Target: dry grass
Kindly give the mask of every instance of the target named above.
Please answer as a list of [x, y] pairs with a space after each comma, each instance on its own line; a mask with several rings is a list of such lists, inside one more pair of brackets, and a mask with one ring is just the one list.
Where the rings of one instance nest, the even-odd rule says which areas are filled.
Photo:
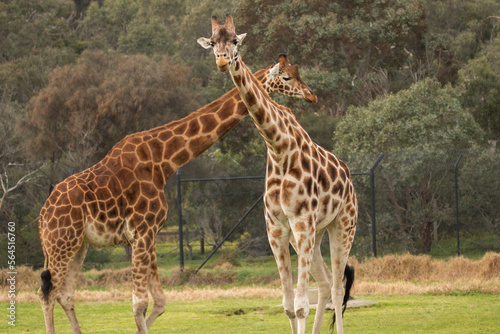
[[353, 294], [419, 294], [430, 293], [441, 294], [455, 292], [463, 292], [474, 291], [492, 293], [500, 293], [500, 254], [489, 252], [480, 260], [472, 260], [461, 257], [451, 258], [447, 260], [437, 260], [425, 255], [418, 256], [410, 255], [390, 255], [379, 258], [373, 258], [361, 263], [354, 259], [350, 261], [356, 269], [356, 280], [353, 290]]
[[[356, 279], [353, 294], [439, 294], [469, 292], [473, 291], [500, 294], [500, 254], [491, 252], [479, 260], [472, 260], [461, 257], [444, 260], [433, 259], [429, 256], [397, 255], [389, 255], [360, 262], [355, 259], [350, 260], [356, 270]], [[264, 287], [260, 286], [224, 288], [212, 287], [198, 287], [205, 285], [231, 285], [238, 281], [232, 265], [223, 263], [217, 266], [217, 271], [202, 271], [196, 275], [192, 269], [187, 268], [182, 272], [178, 270], [167, 276], [161, 276], [163, 286], [184, 286], [183, 290], [173, 289], [164, 290], [168, 301], [210, 300], [220, 298], [242, 298], [263, 297], [272, 298], [281, 296], [281, 289], [278, 284], [268, 284]], [[78, 301], [109, 301], [132, 300], [132, 272], [131, 268], [117, 270], [93, 270], [79, 276], [78, 289], [75, 296]], [[26, 267], [19, 267], [17, 271], [16, 301], [21, 302], [38, 302], [36, 292], [40, 284], [40, 270], [35, 271]], [[0, 302], [8, 302], [7, 270], [0, 270], [1, 291]], [[100, 288], [105, 291], [91, 291]]]
[[[282, 296], [282, 289], [275, 288], [253, 287], [236, 287], [228, 289], [218, 288], [195, 288], [187, 287], [181, 290], [164, 290], [165, 296], [168, 302], [187, 301], [213, 300], [221, 298], [267, 298], [278, 298]], [[105, 291], [77, 290], [75, 293], [75, 300], [80, 301], [104, 302], [115, 301], [132, 301], [132, 290], [110, 289]], [[39, 302], [38, 296], [33, 292], [20, 292], [16, 297], [16, 301], [21, 302]], [[0, 302], [9, 302], [5, 295], [0, 296]]]
[[457, 257], [446, 260], [436, 260], [427, 255], [416, 256], [407, 254], [405, 255], [390, 255], [379, 258], [370, 259], [364, 262], [360, 263], [354, 259], [350, 261], [356, 269], [357, 279], [364, 281], [418, 281], [422, 282], [435, 281], [478, 280], [488, 280], [500, 277], [500, 254], [490, 252], [485, 254], [483, 258], [479, 260], [472, 260], [462, 257]]

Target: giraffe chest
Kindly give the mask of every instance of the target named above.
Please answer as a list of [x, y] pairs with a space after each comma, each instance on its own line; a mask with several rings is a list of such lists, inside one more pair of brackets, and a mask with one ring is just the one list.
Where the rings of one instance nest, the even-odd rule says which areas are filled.
[[345, 200], [342, 186], [336, 183], [330, 181], [326, 181], [328, 170], [320, 166], [314, 170], [314, 172], [302, 169], [299, 173], [294, 165], [283, 172], [284, 169], [277, 166], [268, 167], [266, 178], [265, 199], [265, 205], [267, 213], [281, 221], [290, 221], [311, 220], [317, 226], [321, 226], [329, 223], [336, 218]]
[[265, 196], [265, 205], [267, 211], [280, 220], [286, 220], [291, 221], [299, 219], [311, 219], [316, 222], [323, 220], [324, 216], [319, 209], [319, 204], [322, 196], [318, 192], [317, 187], [313, 181], [304, 183], [287, 175], [273, 176], [267, 178]]

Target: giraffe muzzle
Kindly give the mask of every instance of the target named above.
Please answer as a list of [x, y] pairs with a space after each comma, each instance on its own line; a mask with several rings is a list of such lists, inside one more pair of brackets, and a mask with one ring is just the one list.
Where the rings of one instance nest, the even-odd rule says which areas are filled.
[[225, 57], [218, 57], [216, 61], [217, 67], [219, 71], [223, 72], [227, 71], [229, 62]]
[[310, 95], [308, 95], [304, 97], [307, 102], [312, 103], [317, 103], [318, 99], [316, 95], [312, 94]]

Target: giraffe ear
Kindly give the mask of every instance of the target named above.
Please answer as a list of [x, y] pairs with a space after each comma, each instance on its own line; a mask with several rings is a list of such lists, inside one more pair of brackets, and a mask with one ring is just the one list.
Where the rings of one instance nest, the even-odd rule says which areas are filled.
[[241, 45], [243, 40], [246, 36], [248, 34], [244, 33], [243, 34], [237, 35], [238, 44]]
[[212, 47], [211, 42], [209, 38], [202, 37], [197, 40], [197, 41], [203, 48], [208, 49]]
[[269, 76], [272, 78], [276, 78], [278, 76], [279, 72], [279, 68], [280, 64], [279, 63], [275, 65], [270, 69]]

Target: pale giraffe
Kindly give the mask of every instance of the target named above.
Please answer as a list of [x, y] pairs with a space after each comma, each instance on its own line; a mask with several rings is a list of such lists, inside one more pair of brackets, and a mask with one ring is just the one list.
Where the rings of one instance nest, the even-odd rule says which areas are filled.
[[[338, 159], [330, 152], [314, 143], [297, 121], [289, 109], [274, 103], [241, 59], [238, 50], [246, 34], [236, 35], [232, 16], [227, 13], [225, 25], [219, 25], [217, 17], [212, 17], [212, 38], [199, 38], [197, 42], [205, 48], [213, 48], [218, 69], [223, 72], [229, 69], [232, 78], [257, 128], [268, 146], [266, 181], [264, 199], [265, 215], [269, 241], [276, 260], [284, 292], [283, 303], [285, 311], [289, 318], [293, 333], [306, 333], [306, 318], [309, 312], [308, 285], [310, 272], [314, 277], [319, 287], [319, 299], [312, 333], [320, 333], [322, 320], [327, 301], [331, 296], [337, 319], [337, 333], [343, 333], [342, 313], [354, 278], [354, 269], [347, 264], [355, 233], [357, 218], [357, 201], [349, 170], [346, 164]], [[329, 233], [332, 273], [330, 273], [321, 256], [320, 244], [325, 231]], [[298, 255], [298, 279], [296, 292], [294, 296], [290, 255], [288, 245], [290, 241]], [[347, 281], [345, 291], [343, 284], [344, 275]], [[286, 56], [282, 55], [281, 63]]]
[[[150, 130], [129, 135], [115, 145], [101, 161], [88, 169], [67, 178], [56, 186], [42, 208], [39, 217], [39, 232], [45, 257], [44, 270], [41, 275], [43, 283], [39, 293], [44, 315], [47, 333], [54, 333], [53, 308], [56, 300], [61, 304], [75, 333], [81, 333], [74, 309], [74, 290], [89, 244], [101, 247], [124, 243], [132, 247], [133, 287], [133, 312], [139, 333], [146, 333], [153, 322], [165, 310], [165, 299], [158, 275], [154, 238], [165, 222], [168, 208], [164, 194], [164, 186], [173, 173], [207, 149], [244, 118], [248, 112], [237, 91], [233, 89], [222, 97], [182, 119]], [[278, 92], [316, 102], [316, 97], [300, 77], [296, 68], [279, 63], [255, 74], [269, 92]], [[148, 288], [154, 300], [154, 307], [146, 320], [145, 315], [148, 304]]]

